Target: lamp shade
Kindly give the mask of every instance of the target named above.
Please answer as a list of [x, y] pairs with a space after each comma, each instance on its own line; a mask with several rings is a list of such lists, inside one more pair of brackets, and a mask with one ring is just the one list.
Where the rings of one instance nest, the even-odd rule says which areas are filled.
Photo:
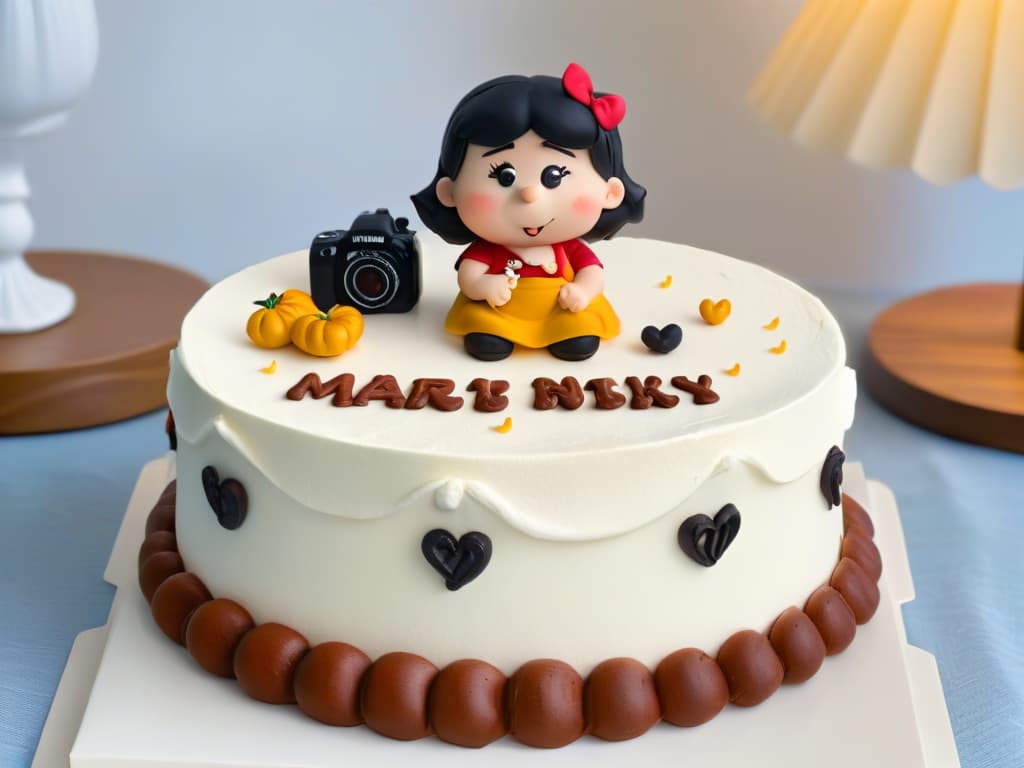
[[871, 167], [908, 167], [931, 182], [944, 185], [975, 174], [994, 187], [1008, 189], [1024, 185], [1024, 0], [809, 0], [757, 79], [749, 95], [753, 108], [765, 121], [803, 145], [845, 153], [852, 161]]

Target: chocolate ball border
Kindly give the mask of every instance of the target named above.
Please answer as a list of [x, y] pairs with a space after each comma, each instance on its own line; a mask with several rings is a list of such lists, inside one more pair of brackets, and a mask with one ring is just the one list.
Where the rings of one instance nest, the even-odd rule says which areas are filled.
[[185, 646], [198, 664], [212, 674], [236, 678], [246, 694], [269, 703], [296, 704], [307, 716], [331, 725], [366, 725], [382, 735], [405, 741], [432, 735], [458, 746], [479, 748], [508, 734], [531, 747], [558, 748], [587, 734], [610, 741], [637, 738], [660, 720], [682, 727], [693, 727], [712, 719], [727, 705], [753, 707], [770, 697], [783, 684], [800, 684], [815, 674], [827, 656], [841, 652], [852, 642], [857, 626], [869, 621], [878, 608], [881, 562], [870, 517], [861, 505], [843, 493], [844, 538], [841, 553], [828, 584], [818, 587], [802, 608], [787, 607], [767, 631], [741, 630], [728, 637], [714, 658], [693, 647], [671, 652], [653, 671], [634, 658], [605, 659], [584, 679], [569, 665], [554, 659], [530, 659], [508, 677], [488, 662], [464, 658], [439, 669], [419, 655], [395, 651], [372, 661], [356, 647], [334, 641], [311, 647], [302, 634], [277, 623], [254, 624], [243, 605], [211, 595], [201, 581], [182, 566], [175, 535], [175, 483], [163, 491], [148, 518], [138, 562], [140, 585], [157, 625], [172, 641]]

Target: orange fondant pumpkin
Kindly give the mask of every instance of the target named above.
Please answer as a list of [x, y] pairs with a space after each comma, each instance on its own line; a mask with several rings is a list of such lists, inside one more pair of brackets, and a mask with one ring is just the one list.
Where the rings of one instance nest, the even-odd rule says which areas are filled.
[[363, 317], [359, 311], [349, 306], [334, 305], [327, 313], [306, 314], [297, 319], [291, 328], [291, 341], [300, 349], [308, 354], [324, 357], [339, 355], [354, 345], [362, 335], [364, 324]]
[[262, 348], [277, 348], [289, 344], [291, 328], [297, 318], [303, 315], [319, 312], [311, 297], [304, 292], [296, 289], [288, 289], [281, 294], [271, 293], [267, 299], [253, 302], [261, 307], [250, 316], [246, 328], [247, 334], [252, 341]]

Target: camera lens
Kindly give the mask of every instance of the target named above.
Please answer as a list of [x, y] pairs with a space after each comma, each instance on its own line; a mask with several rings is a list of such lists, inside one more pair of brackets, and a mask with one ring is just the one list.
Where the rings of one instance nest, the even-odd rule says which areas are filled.
[[363, 296], [376, 299], [385, 291], [387, 284], [386, 280], [377, 268], [370, 267], [366, 267], [358, 270], [354, 279], [355, 287]]
[[344, 291], [354, 304], [366, 310], [375, 310], [384, 307], [394, 299], [399, 287], [399, 275], [386, 255], [375, 251], [358, 251], [350, 254], [344, 272]]

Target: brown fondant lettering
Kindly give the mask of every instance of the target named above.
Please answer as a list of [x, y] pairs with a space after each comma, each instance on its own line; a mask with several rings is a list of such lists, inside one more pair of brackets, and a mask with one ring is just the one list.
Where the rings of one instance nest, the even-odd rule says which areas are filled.
[[693, 402], [698, 405], [713, 404], [719, 400], [719, 396], [711, 388], [712, 380], [710, 376], [702, 374], [698, 378], [697, 382], [693, 382], [685, 376], [677, 376], [670, 379], [673, 386], [693, 395]]
[[428, 403], [437, 410], [448, 412], [460, 409], [464, 402], [463, 398], [458, 396], [451, 396], [455, 385], [454, 381], [450, 379], [434, 378], [418, 378], [413, 381], [411, 390], [404, 407], [408, 409], [423, 409]]
[[372, 400], [383, 400], [387, 407], [397, 409], [404, 408], [405, 398], [394, 376], [390, 375], [377, 375], [357, 393], [351, 404], [358, 406], [366, 406]]
[[545, 377], [536, 378], [532, 383], [535, 392], [534, 403], [533, 407], [537, 410], [549, 410], [561, 406], [569, 410], [574, 410], [580, 407], [584, 399], [583, 391], [575, 377], [569, 376], [563, 378], [560, 384], [549, 378]]
[[597, 409], [611, 410], [616, 409], [625, 404], [626, 398], [623, 394], [615, 390], [616, 382], [611, 378], [606, 377], [588, 380], [583, 389], [594, 392]]
[[339, 407], [346, 407], [352, 405], [353, 400], [352, 396], [354, 380], [353, 373], [343, 373], [323, 383], [317, 373], [308, 373], [296, 384], [288, 390], [286, 394], [287, 398], [295, 401], [302, 400], [308, 392], [316, 399], [321, 399], [333, 393], [332, 405]]
[[674, 408], [678, 403], [680, 397], [661, 392], [659, 388], [663, 382], [658, 376], [648, 376], [641, 385], [640, 378], [633, 376], [628, 376], [625, 381], [632, 393], [630, 404], [631, 409], [647, 409], [654, 405], [661, 408]]
[[475, 392], [474, 411], [489, 413], [500, 412], [508, 406], [508, 399], [504, 394], [510, 387], [508, 380], [490, 380], [483, 378], [475, 378], [466, 390]]

